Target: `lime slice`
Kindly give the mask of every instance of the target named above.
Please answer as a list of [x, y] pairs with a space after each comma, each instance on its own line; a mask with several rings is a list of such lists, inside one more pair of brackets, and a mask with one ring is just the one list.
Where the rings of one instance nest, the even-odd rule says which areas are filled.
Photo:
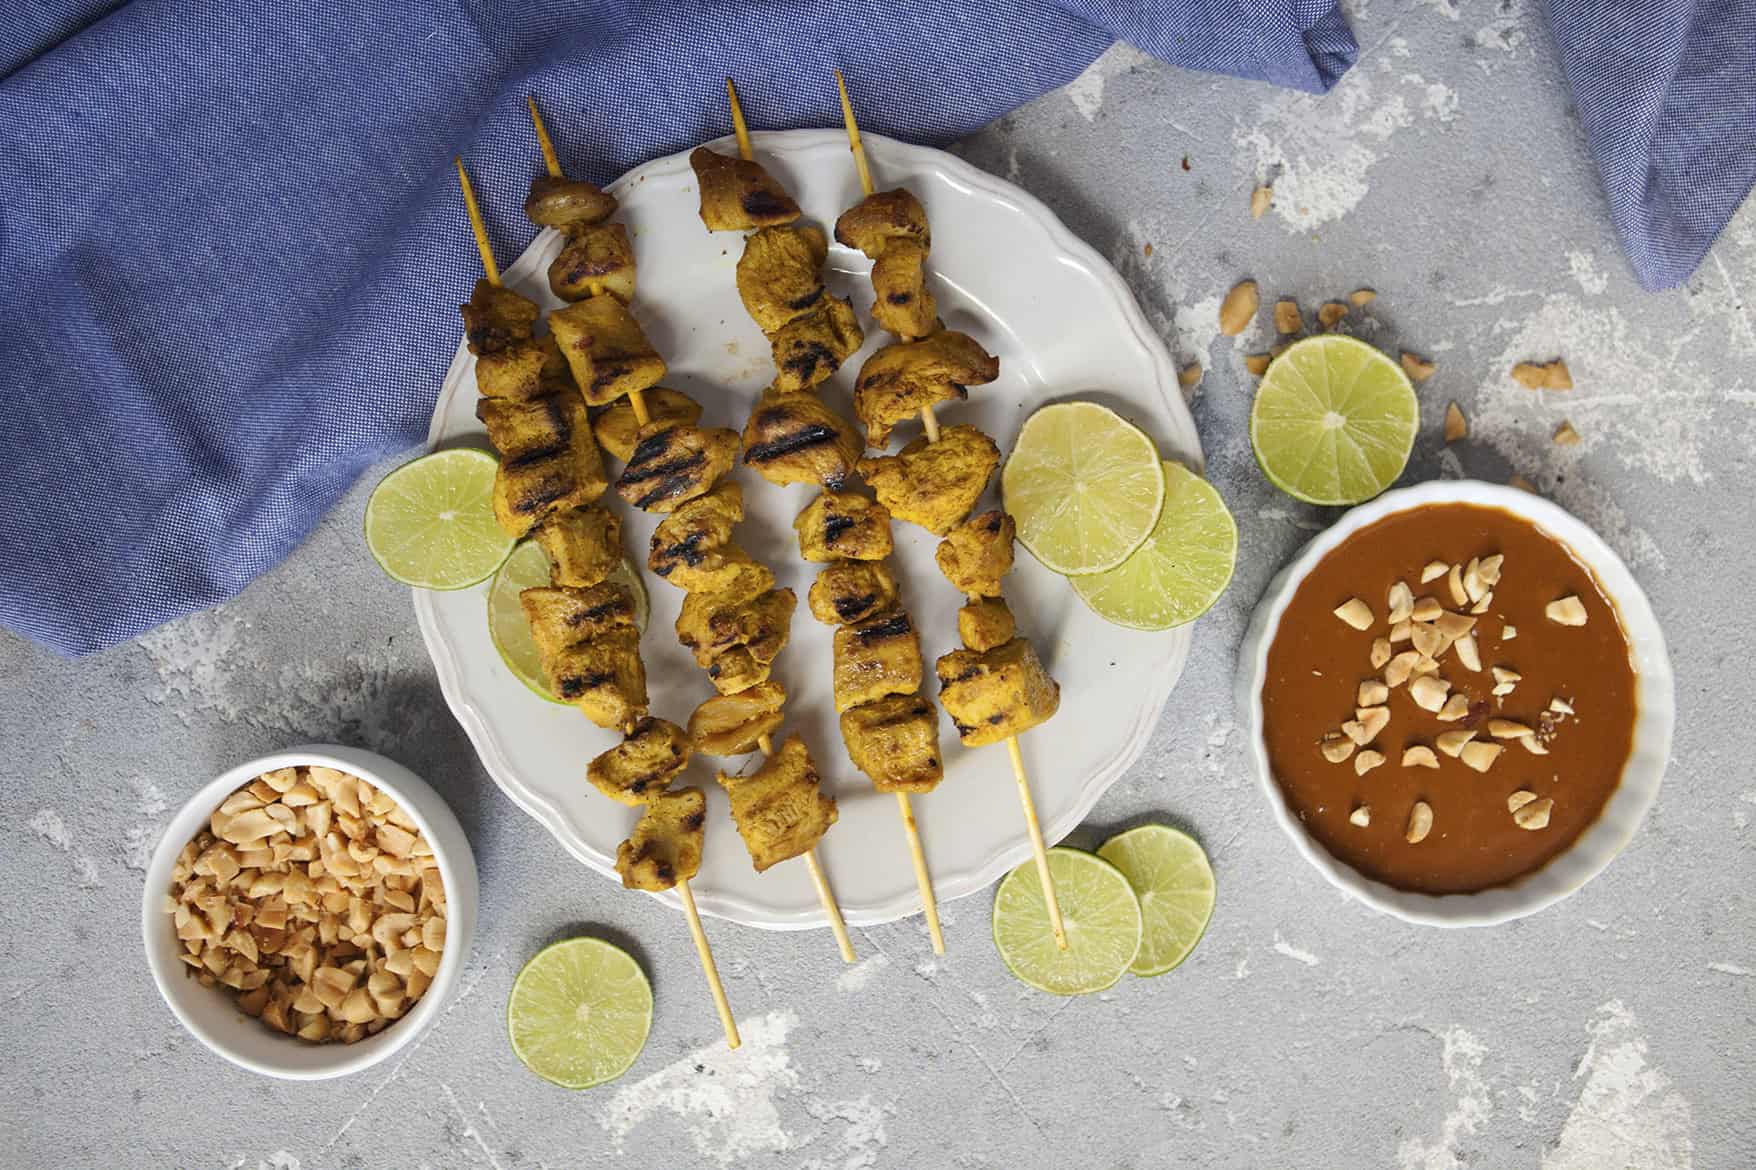
[[1103, 573], [1070, 578], [1076, 592], [1096, 614], [1117, 625], [1144, 630], [1167, 630], [1195, 620], [1210, 609], [1231, 581], [1237, 552], [1239, 530], [1214, 486], [1176, 462], [1163, 463], [1167, 495], [1158, 523], [1145, 543], [1120, 565]]
[[1091, 402], [1068, 402], [1042, 407], [1026, 421], [1001, 476], [1005, 509], [1016, 521], [1018, 539], [1048, 568], [1067, 575], [1101, 572], [1120, 564], [1146, 540], [1161, 512], [1165, 485], [1153, 441], [1110, 409]]
[[1136, 976], [1157, 976], [1179, 966], [1202, 939], [1215, 903], [1215, 881], [1206, 856], [1198, 843], [1186, 834], [1163, 824], [1146, 824], [1113, 837], [1098, 849], [1098, 856], [1112, 863], [1122, 872], [1139, 898], [1143, 919], [1143, 934], [1139, 951], [1129, 969]]
[[[491, 637], [505, 664], [519, 680], [540, 696], [553, 702], [562, 702], [550, 690], [519, 596], [524, 589], [548, 585], [551, 581], [551, 563], [537, 542], [528, 540], [518, 544], [496, 573], [488, 594], [488, 621]], [[607, 579], [624, 585], [633, 597], [637, 627], [643, 634], [648, 623], [649, 601], [643, 583], [632, 565], [625, 558]]]
[[1259, 465], [1273, 485], [1302, 501], [1325, 505], [1355, 504], [1378, 495], [1394, 482], [1406, 466], [1419, 421], [1418, 403], [1410, 381], [1399, 365], [1371, 346], [1344, 335], [1311, 336], [1295, 343], [1271, 363], [1258, 389], [1251, 415], [1251, 439]]
[[632, 1065], [644, 1046], [651, 1023], [653, 1002], [649, 981], [637, 963], [622, 950], [598, 938], [578, 937], [551, 944], [527, 962], [515, 979], [507, 1006], [508, 1035], [515, 1054], [533, 1073], [563, 1088], [585, 1089], [616, 1079]]
[[1003, 879], [996, 894], [993, 916], [993, 938], [1003, 961], [1014, 976], [1033, 988], [1059, 995], [1087, 994], [1110, 988], [1126, 973], [1140, 946], [1142, 930], [1141, 906], [1122, 871], [1093, 854], [1060, 847], [1048, 850], [1050, 868], [1069, 946], [1064, 952], [1056, 947], [1034, 860], [1018, 867]]
[[425, 455], [392, 471], [375, 487], [365, 510], [365, 537], [371, 553], [388, 575], [404, 584], [436, 590], [456, 590], [486, 579], [505, 559], [514, 542], [497, 524], [492, 507], [492, 493], [498, 462], [491, 454], [472, 448], [454, 448]]

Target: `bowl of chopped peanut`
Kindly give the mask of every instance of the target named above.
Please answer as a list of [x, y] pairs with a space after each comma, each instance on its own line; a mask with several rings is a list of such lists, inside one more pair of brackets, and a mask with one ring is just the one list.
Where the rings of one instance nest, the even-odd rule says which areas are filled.
[[160, 992], [180, 1022], [215, 1053], [250, 1071], [286, 1079], [315, 1080], [347, 1075], [384, 1060], [430, 1025], [457, 984], [473, 933], [478, 879], [469, 843], [450, 808], [426, 783], [400, 764], [362, 749], [316, 744], [241, 763], [202, 788], [173, 818], [155, 852], [144, 880], [143, 931], [148, 963]]

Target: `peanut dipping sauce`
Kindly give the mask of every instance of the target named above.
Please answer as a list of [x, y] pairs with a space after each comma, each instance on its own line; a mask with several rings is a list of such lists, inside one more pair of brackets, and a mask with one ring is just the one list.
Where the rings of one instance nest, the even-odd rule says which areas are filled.
[[[1597, 817], [1618, 784], [1632, 748], [1636, 689], [1628, 642], [1615, 606], [1590, 571], [1565, 545], [1509, 511], [1464, 504], [1428, 505], [1390, 516], [1350, 536], [1318, 562], [1291, 598], [1269, 650], [1263, 692], [1265, 737], [1271, 766], [1291, 810], [1327, 852], [1364, 875], [1399, 889], [1437, 894], [1471, 892], [1512, 882], [1564, 851]], [[1458, 566], [1497, 553], [1505, 557], [1487, 612], [1474, 616], [1481, 672], [1468, 671], [1453, 649], [1441, 654], [1439, 676], [1469, 700], [1469, 714], [1449, 723], [1413, 703], [1407, 684], [1390, 689], [1390, 724], [1367, 746], [1384, 754], [1385, 763], [1359, 776], [1353, 758], [1332, 764], [1320, 753], [1319, 742], [1355, 716], [1359, 683], [1384, 674], [1370, 665], [1372, 643], [1389, 635], [1387, 593], [1398, 580], [1452, 612], [1471, 610], [1454, 602], [1444, 576], [1422, 584], [1422, 567], [1435, 561]], [[1439, 769], [1401, 765], [1404, 749], [1461, 728], [1505, 748], [1485, 774], [1436, 749]], [[1531, 831], [1517, 826], [1506, 802], [1519, 789], [1554, 801], [1548, 827]], [[1540, 730], [1549, 755], [1534, 755], [1516, 740], [1490, 739], [1488, 719], [1509, 719]], [[1585, 626], [1563, 626], [1546, 618], [1545, 606], [1571, 594], [1585, 603]], [[1352, 597], [1367, 603], [1374, 619], [1367, 631], [1356, 630], [1332, 612]], [[1404, 836], [1416, 800], [1432, 807], [1432, 828], [1426, 839], [1411, 845]], [[1494, 665], [1522, 674], [1511, 694], [1494, 697]], [[1348, 818], [1362, 803], [1370, 808], [1370, 825], [1357, 827]], [[1577, 713], [1558, 716], [1547, 709], [1558, 695]]]

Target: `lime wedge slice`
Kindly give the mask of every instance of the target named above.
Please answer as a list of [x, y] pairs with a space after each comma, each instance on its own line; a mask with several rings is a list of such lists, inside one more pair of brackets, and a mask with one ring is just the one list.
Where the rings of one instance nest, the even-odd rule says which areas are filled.
[[1251, 440], [1259, 464], [1272, 484], [1302, 501], [1324, 505], [1356, 504], [1380, 494], [1396, 480], [1406, 466], [1419, 421], [1418, 403], [1411, 382], [1399, 365], [1371, 346], [1345, 335], [1310, 336], [1293, 344], [1271, 363], [1258, 389], [1251, 415]]
[[1207, 857], [1199, 844], [1186, 834], [1163, 824], [1147, 824], [1115, 836], [1098, 849], [1098, 856], [1114, 864], [1124, 875], [1139, 898], [1143, 919], [1141, 947], [1129, 969], [1134, 975], [1146, 977], [1164, 974], [1182, 963], [1202, 939], [1215, 904], [1215, 882]]
[[[548, 585], [551, 581], [551, 563], [541, 547], [534, 541], [527, 540], [518, 544], [496, 573], [488, 594], [488, 621], [491, 637], [505, 664], [519, 680], [538, 695], [553, 702], [562, 702], [550, 689], [519, 596], [524, 589]], [[637, 627], [643, 634], [648, 623], [649, 601], [643, 582], [634, 568], [625, 558], [607, 579], [624, 585], [633, 597]]]
[[1145, 543], [1120, 565], [1103, 573], [1070, 578], [1076, 592], [1096, 614], [1117, 625], [1144, 630], [1167, 630], [1195, 620], [1212, 607], [1232, 580], [1238, 545], [1238, 527], [1215, 488], [1179, 463], [1165, 462], [1166, 501], [1157, 524]]
[[993, 936], [1002, 960], [1017, 979], [1038, 990], [1066, 996], [1094, 993], [1113, 986], [1129, 968], [1141, 942], [1142, 918], [1139, 902], [1122, 871], [1093, 854], [1060, 847], [1049, 850], [1049, 864], [1068, 942], [1065, 952], [1056, 946], [1034, 860], [1018, 867], [1003, 879], [997, 891], [993, 914]]
[[374, 489], [365, 509], [365, 537], [370, 551], [384, 571], [397, 581], [421, 588], [452, 591], [486, 580], [504, 561], [514, 542], [497, 524], [492, 507], [492, 492], [498, 462], [491, 454], [472, 448], [454, 448], [425, 455], [390, 472]]
[[1150, 438], [1108, 408], [1089, 402], [1068, 402], [1042, 407], [1026, 421], [1001, 476], [1005, 509], [1016, 521], [1018, 540], [1048, 568], [1066, 575], [1097, 573], [1119, 565], [1146, 540], [1160, 514], [1164, 499], [1164, 482], [1158, 454]]
[[508, 1035], [515, 1054], [533, 1073], [563, 1088], [585, 1089], [616, 1079], [630, 1067], [643, 1048], [651, 1024], [653, 1000], [649, 982], [638, 964], [624, 951], [598, 938], [578, 937], [551, 944], [527, 962], [515, 979], [507, 1006]]

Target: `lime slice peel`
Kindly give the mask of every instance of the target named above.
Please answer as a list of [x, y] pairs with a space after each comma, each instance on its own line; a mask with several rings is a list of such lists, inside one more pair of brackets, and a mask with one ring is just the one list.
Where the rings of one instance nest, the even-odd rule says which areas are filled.
[[1213, 607], [1233, 578], [1238, 544], [1238, 528], [1215, 487], [1182, 465], [1167, 461], [1162, 465], [1167, 487], [1165, 501], [1159, 520], [1143, 545], [1120, 565], [1103, 573], [1071, 577], [1075, 591], [1092, 611], [1115, 625], [1144, 630], [1167, 630], [1192, 622]]
[[646, 975], [629, 954], [601, 939], [580, 936], [551, 944], [526, 963], [514, 981], [507, 1008], [508, 1036], [515, 1055], [535, 1074], [563, 1088], [585, 1089], [614, 1080], [627, 1071], [644, 1047], [651, 1025], [653, 998]]
[[447, 591], [469, 587], [489, 578], [504, 561], [515, 543], [497, 524], [492, 507], [492, 493], [498, 462], [491, 454], [472, 448], [454, 448], [427, 454], [390, 472], [374, 489], [367, 503], [364, 524], [365, 542], [377, 562], [392, 579], [416, 587]]
[[1112, 987], [1128, 970], [1139, 949], [1142, 930], [1141, 906], [1122, 871], [1096, 855], [1058, 846], [1048, 851], [1051, 872], [1069, 946], [1064, 952], [1056, 946], [1034, 860], [1024, 863], [1005, 876], [996, 892], [992, 925], [994, 940], [1003, 961], [1014, 976], [1035, 989], [1063, 996], [1091, 994]]
[[1143, 918], [1142, 944], [1129, 970], [1137, 976], [1150, 977], [1166, 973], [1182, 963], [1203, 937], [1215, 904], [1214, 875], [1204, 851], [1191, 836], [1163, 824], [1146, 824], [1112, 837], [1098, 851], [1098, 855], [1118, 867], [1140, 900]]

